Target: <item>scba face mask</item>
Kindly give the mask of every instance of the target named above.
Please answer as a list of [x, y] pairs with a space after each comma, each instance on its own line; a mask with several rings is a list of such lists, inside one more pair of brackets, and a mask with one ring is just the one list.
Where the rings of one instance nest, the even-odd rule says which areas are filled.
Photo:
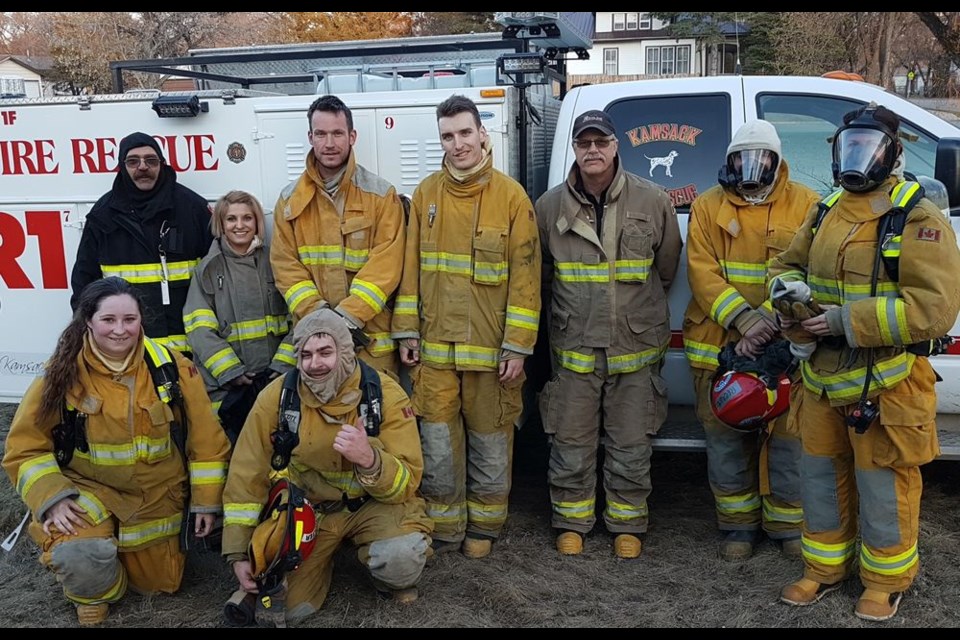
[[835, 177], [844, 189], [854, 192], [865, 192], [873, 189], [885, 180], [890, 174], [896, 159], [896, 142], [880, 129], [858, 128], [848, 128], [840, 131], [834, 143], [833, 158], [835, 169]]
[[730, 180], [737, 191], [746, 198], [754, 198], [766, 196], [775, 180], [780, 157], [773, 151], [768, 149], [744, 149], [729, 153], [727, 160], [727, 168], [729, 172]]

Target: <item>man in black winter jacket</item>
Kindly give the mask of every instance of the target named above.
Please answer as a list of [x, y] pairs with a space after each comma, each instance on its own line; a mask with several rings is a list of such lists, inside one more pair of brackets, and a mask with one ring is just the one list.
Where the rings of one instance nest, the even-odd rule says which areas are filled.
[[145, 335], [182, 352], [188, 352], [182, 312], [193, 270], [205, 255], [212, 241], [209, 204], [203, 197], [177, 182], [176, 173], [167, 163], [160, 146], [152, 136], [136, 131], [122, 139], [119, 145], [117, 174], [111, 190], [102, 196], [87, 215], [71, 280], [72, 293], [71, 305], [75, 310], [81, 290], [93, 280], [109, 276], [121, 276], [142, 291], [146, 305], [144, 322]]

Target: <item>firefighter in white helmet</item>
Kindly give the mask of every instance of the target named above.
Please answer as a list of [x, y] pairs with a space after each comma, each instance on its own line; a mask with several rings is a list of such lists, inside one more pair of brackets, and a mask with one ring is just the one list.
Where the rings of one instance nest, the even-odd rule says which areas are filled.
[[742, 433], [729, 428], [710, 409], [711, 389], [721, 350], [730, 341], [737, 342], [736, 355], [757, 357], [779, 332], [771, 306], [766, 301], [766, 263], [787, 246], [808, 211], [816, 205], [818, 194], [791, 179], [776, 129], [766, 120], [753, 120], [740, 127], [731, 141], [716, 185], [698, 197], [691, 206], [687, 243], [688, 276], [692, 294], [683, 322], [684, 349], [693, 372], [697, 415], [705, 430], [709, 481], [715, 500], [717, 520], [722, 537], [718, 552], [724, 560], [737, 561], [751, 557], [761, 529], [788, 555], [799, 555], [801, 518], [799, 466], [800, 442], [786, 414], [771, 422], [769, 437], [758, 438], [756, 432]]

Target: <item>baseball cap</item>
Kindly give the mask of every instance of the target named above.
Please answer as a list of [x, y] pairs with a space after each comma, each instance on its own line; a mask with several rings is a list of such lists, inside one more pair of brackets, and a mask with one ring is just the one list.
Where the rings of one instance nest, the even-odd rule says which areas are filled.
[[582, 114], [575, 119], [573, 128], [572, 137], [577, 138], [588, 129], [596, 129], [605, 135], [609, 136], [615, 134], [615, 126], [612, 120], [608, 114], [600, 110], [590, 110]]

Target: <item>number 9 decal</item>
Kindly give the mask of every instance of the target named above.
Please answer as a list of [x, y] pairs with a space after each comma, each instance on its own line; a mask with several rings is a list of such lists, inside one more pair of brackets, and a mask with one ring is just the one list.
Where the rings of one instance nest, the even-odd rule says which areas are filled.
[[389, 116], [384, 119], [385, 128], [388, 130], [393, 129], [395, 124], [394, 118], [391, 116]]

